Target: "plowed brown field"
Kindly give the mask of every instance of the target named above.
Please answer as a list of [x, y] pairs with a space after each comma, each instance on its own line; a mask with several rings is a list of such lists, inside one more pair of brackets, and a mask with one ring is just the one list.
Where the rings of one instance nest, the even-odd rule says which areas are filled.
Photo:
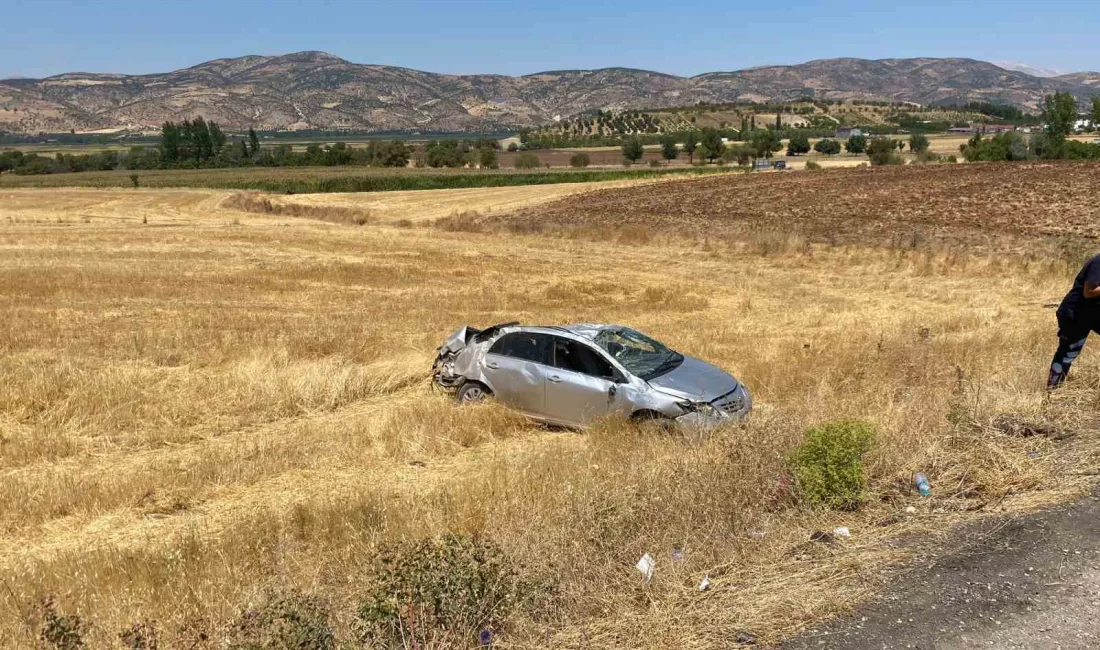
[[674, 192], [660, 186], [602, 191], [528, 209], [508, 218], [516, 228], [538, 230], [640, 226], [695, 235], [730, 233], [764, 227], [798, 233], [813, 240], [861, 242], [889, 239], [906, 232], [968, 237], [976, 235], [1100, 236], [1100, 164], [1061, 162], [918, 166], [834, 170], [818, 173], [774, 173], [726, 176], [680, 185]]

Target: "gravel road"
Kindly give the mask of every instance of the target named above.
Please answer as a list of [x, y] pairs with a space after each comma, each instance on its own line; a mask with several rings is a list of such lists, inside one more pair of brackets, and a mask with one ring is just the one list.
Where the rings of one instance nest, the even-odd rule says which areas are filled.
[[827, 648], [850, 650], [891, 650], [895, 649], [946, 650], [994, 649], [1003, 650], [1071, 650], [1100, 648], [1100, 490], [1067, 507], [1016, 518], [981, 522], [961, 532], [972, 541], [965, 548], [905, 577], [898, 585], [851, 616], [823, 625], [781, 645], [782, 650], [805, 650]]

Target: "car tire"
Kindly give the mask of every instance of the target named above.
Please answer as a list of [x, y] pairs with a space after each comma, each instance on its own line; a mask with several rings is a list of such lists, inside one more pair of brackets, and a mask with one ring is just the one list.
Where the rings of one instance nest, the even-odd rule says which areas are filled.
[[467, 381], [460, 386], [456, 392], [456, 400], [461, 404], [469, 404], [482, 402], [491, 397], [492, 393], [485, 385], [475, 381]]
[[672, 419], [658, 412], [652, 411], [639, 411], [632, 415], [631, 420], [638, 429], [644, 432], [661, 433], [671, 433], [675, 428], [675, 424]]

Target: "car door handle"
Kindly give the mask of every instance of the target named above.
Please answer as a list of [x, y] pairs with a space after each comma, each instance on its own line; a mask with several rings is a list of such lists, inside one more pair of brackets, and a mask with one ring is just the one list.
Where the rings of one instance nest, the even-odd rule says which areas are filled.
[[492, 369], [498, 369], [499, 365], [495, 362], [488, 362], [487, 364], [486, 362], [486, 367]]
[[554, 375], [553, 376], [549, 376], [548, 380], [554, 383], [560, 383], [562, 380], [560, 376]]

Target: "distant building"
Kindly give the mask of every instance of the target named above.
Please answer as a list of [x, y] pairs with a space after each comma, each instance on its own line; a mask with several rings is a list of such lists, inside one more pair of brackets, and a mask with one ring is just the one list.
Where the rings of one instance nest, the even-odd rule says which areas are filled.
[[841, 128], [836, 131], [835, 137], [839, 140], [847, 140], [855, 136], [861, 136], [865, 134], [858, 128]]

